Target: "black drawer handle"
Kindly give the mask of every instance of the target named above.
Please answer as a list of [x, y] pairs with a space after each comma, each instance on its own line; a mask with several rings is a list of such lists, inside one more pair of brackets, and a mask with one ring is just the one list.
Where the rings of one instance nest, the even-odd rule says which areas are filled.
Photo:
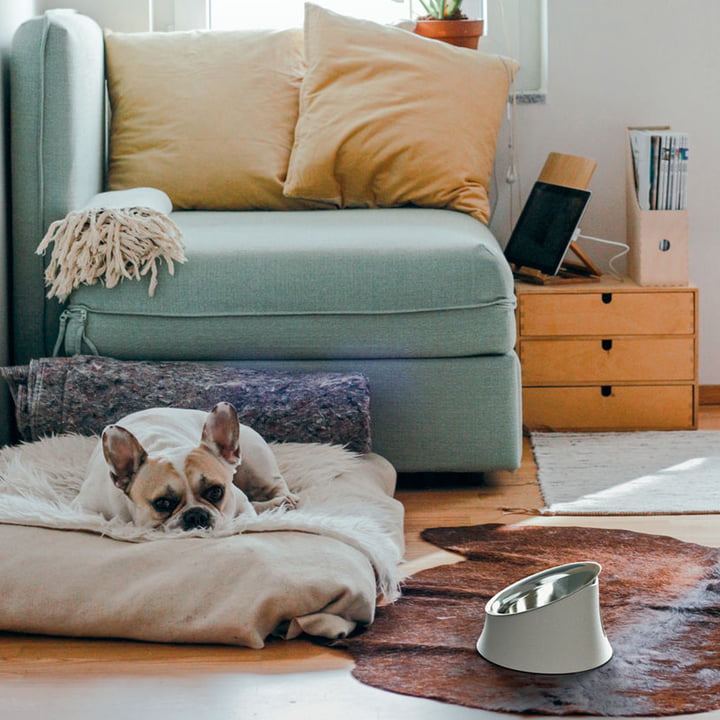
[[601, 387], [601, 394], [603, 397], [607, 397], [611, 396], [612, 392], [612, 386], [606, 385], [602, 386]]
[[611, 293], [602, 293], [601, 297], [604, 304], [609, 304], [611, 303], [613, 298], [613, 294]]
[[608, 351], [612, 349], [613, 344], [613, 340], [611, 339], [602, 339], [601, 341], [601, 345], [603, 350]]

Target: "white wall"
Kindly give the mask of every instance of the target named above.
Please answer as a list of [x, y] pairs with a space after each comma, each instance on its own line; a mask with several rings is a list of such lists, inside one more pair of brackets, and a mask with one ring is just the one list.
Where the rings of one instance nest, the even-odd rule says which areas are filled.
[[150, 27], [151, 0], [66, 0], [66, 2], [49, 0], [38, 0], [40, 14], [48, 9], [59, 8], [72, 8], [97, 20], [103, 27], [116, 32], [133, 32], [148, 31]]
[[[207, 26], [208, 16], [208, 4], [205, 0], [52, 0], [38, 0], [39, 11], [43, 12], [48, 9], [70, 7], [93, 18], [105, 28], [117, 32], [145, 32], [151, 30], [161, 31], [193, 29]], [[250, 0], [240, 0], [245, 3]]]
[[[546, 105], [517, 106], [516, 135], [524, 194], [530, 189], [550, 151], [594, 157], [599, 163], [590, 187], [594, 194], [582, 224], [583, 233], [615, 240], [625, 240], [625, 177], [624, 132], [627, 125], [669, 125], [690, 134], [691, 147], [689, 181], [690, 279], [700, 290], [700, 384], [720, 384], [720, 230], [717, 212], [720, 163], [720, 2], [713, 0], [548, 0], [548, 93]], [[501, 186], [498, 213], [492, 226], [503, 239], [508, 238], [507, 188]], [[602, 257], [599, 246], [584, 244], [585, 249], [597, 259]]]

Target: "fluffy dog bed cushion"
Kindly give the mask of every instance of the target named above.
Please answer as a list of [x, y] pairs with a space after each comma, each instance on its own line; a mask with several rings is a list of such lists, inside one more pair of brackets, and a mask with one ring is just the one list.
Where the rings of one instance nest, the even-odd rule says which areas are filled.
[[248, 370], [217, 364], [181, 362], [122, 361], [102, 356], [75, 356], [67, 358], [40, 358], [25, 366], [0, 368], [0, 375], [8, 381], [15, 404], [17, 422], [22, 440], [31, 441], [53, 434], [68, 433], [95, 434], [127, 414], [153, 406], [209, 409], [219, 401], [230, 401], [237, 408], [240, 421], [250, 426], [270, 441], [335, 443], [359, 452], [370, 451], [370, 395], [368, 378], [359, 373], [301, 373]]
[[392, 600], [398, 593], [398, 566], [403, 550], [403, 506], [392, 498], [396, 473], [388, 462], [374, 454], [359, 455], [328, 444], [277, 444], [272, 446], [290, 488], [301, 496], [298, 509], [237, 518], [233, 526], [221, 532], [166, 533], [158, 530], [148, 531], [82, 511], [73, 505], [95, 437], [61, 436], [0, 450], [0, 630], [91, 637], [111, 637], [163, 642], [220, 643], [262, 648], [269, 634], [292, 638], [302, 633], [329, 638], [342, 637], [373, 620], [378, 593]]

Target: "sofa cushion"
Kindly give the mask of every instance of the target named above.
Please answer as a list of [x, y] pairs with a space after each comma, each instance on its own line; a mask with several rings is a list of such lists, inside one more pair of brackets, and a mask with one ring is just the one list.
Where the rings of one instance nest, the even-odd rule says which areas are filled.
[[511, 80], [518, 66], [514, 61], [423, 38], [405, 30], [342, 16], [307, 2], [305, 21], [305, 53], [308, 68], [301, 89], [300, 110], [285, 188], [286, 196], [321, 201], [340, 207], [384, 207], [411, 204], [427, 207], [448, 207], [467, 212], [486, 223], [489, 218], [488, 186], [494, 161], [496, 142]]
[[297, 115], [299, 88], [304, 70], [301, 30], [242, 32], [109, 33], [106, 38], [107, 78], [112, 111], [108, 186], [112, 190], [146, 185], [163, 190], [170, 196], [176, 209], [296, 209], [310, 204], [284, 198], [282, 193]]
[[[156, 359], [294, 359], [464, 356], [508, 352], [513, 348], [515, 336], [513, 278], [499, 246], [488, 227], [467, 215], [447, 210], [406, 208], [365, 210], [233, 213], [227, 212], [175, 212], [171, 216], [184, 232], [188, 262], [175, 268], [175, 277], [162, 277], [153, 298], [148, 299], [146, 281], [124, 281], [113, 289], [97, 285], [78, 288], [69, 299], [72, 306], [84, 306], [87, 336], [102, 354], [118, 357]], [[69, 352], [81, 352], [81, 347], [65, 346]]]

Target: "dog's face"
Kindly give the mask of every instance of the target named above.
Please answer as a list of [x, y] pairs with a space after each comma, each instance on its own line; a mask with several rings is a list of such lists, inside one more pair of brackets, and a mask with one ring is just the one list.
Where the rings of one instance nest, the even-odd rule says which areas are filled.
[[233, 483], [234, 471], [241, 461], [239, 439], [240, 429], [236, 411], [229, 403], [220, 403], [208, 414], [198, 446], [191, 449], [181, 448], [150, 457], [132, 433], [118, 425], [107, 426], [102, 436], [103, 451], [113, 483], [124, 492], [131, 502], [135, 525], [188, 530], [214, 527], [224, 518], [233, 518], [246, 500], [244, 494]]

